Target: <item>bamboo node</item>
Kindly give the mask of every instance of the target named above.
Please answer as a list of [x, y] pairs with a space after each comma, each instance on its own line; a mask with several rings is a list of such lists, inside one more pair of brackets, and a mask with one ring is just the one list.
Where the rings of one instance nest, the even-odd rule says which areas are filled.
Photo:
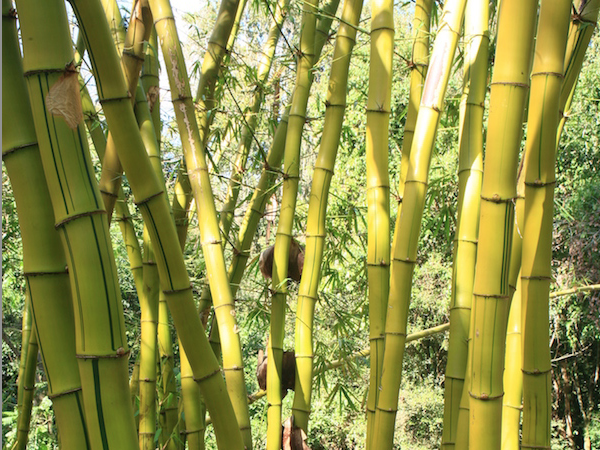
[[19, 150], [36, 146], [38, 145], [37, 141], [35, 142], [29, 143], [17, 146], [9, 149], [5, 151], [3, 151], [2, 157], [3, 159], [8, 155], [13, 153]]
[[474, 394], [473, 392], [469, 391], [469, 396], [472, 398], [480, 400], [494, 400], [499, 399], [503, 397], [504, 393], [494, 396], [487, 394], [489, 393]]
[[55, 224], [55, 228], [58, 229], [62, 227], [64, 225], [72, 221], [85, 217], [89, 217], [93, 215], [100, 214], [106, 214], [106, 211], [103, 209], [99, 210], [97, 210], [89, 211], [78, 214], [76, 214], [69, 216], [61, 221], [60, 221]]
[[112, 192], [102, 189], [100, 189], [101, 194], [112, 198], [117, 198], [119, 197], [118, 194], [116, 194]]
[[532, 375], [536, 376], [548, 374], [550, 371], [551, 373], [551, 369], [545, 370], [541, 370], [537, 368], [531, 371], [523, 369], [522, 368], [522, 373], [528, 375]]
[[394, 408], [383, 408], [378, 406], [377, 405], [376, 410], [381, 412], [384, 413], [392, 414], [396, 414], [398, 410]]
[[541, 187], [552, 186], [556, 184], [556, 180], [545, 182], [541, 180], [537, 179], [536, 180], [528, 182], [526, 180], [525, 185], [531, 187]]
[[81, 359], [113, 359], [120, 358], [124, 356], [128, 356], [130, 352], [122, 347], [118, 347], [115, 354], [91, 355], [93, 354], [76, 354], [76, 358]]
[[217, 368], [217, 369], [210, 373], [208, 373], [208, 374], [198, 378], [194, 377], [192, 377], [194, 381], [198, 382], [199, 383], [208, 379], [216, 375], [221, 373], [221, 369], [219, 368]]
[[192, 288], [191, 283], [189, 287], [187, 287], [178, 289], [164, 290], [163, 289], [163, 294], [168, 295], [180, 293], [188, 290], [192, 290]]
[[153, 199], [165, 193], [163, 192], [165, 191], [161, 190], [160, 191], [154, 194], [153, 194], [146, 198], [136, 202], [135, 203], [138, 207], [144, 205], [144, 204], [149, 202]]
[[82, 390], [82, 387], [78, 387], [76, 388], [53, 394], [48, 394], [48, 398], [52, 400], [61, 397], [75, 393], [76, 393]]
[[564, 78], [564, 75], [562, 73], [554, 72], [537, 72], [531, 74], [531, 77], [538, 76], [553, 76], [557, 78], [562, 79]]

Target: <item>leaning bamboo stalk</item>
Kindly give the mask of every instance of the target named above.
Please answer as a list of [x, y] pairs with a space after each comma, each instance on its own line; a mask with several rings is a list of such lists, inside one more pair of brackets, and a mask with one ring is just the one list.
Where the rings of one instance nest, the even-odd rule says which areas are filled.
[[[337, 33], [330, 76], [324, 123], [324, 129], [314, 171], [308, 212], [304, 269], [299, 288], [296, 327], [296, 358], [298, 369], [294, 402], [294, 425], [302, 428], [307, 432], [308, 414], [304, 414], [305, 409], [310, 410], [312, 389], [313, 359], [313, 329], [314, 313], [319, 285], [325, 240], [325, 227], [327, 201], [337, 153], [345, 110], [350, 59], [356, 39], [357, 27], [363, 4], [362, 0], [348, 0], [344, 4], [340, 26]], [[267, 394], [269, 399], [270, 389], [280, 395], [280, 383], [275, 383], [272, 389], [267, 379]]]
[[551, 389], [551, 362], [549, 342], [549, 297], [551, 277], [553, 211], [557, 129], [559, 122], [559, 105], [571, 4], [571, 0], [542, 0], [540, 10], [531, 80], [530, 104], [528, 110], [528, 129], [525, 150], [525, 200], [522, 265], [521, 269], [523, 329], [522, 347], [523, 367], [523, 422], [521, 448], [549, 448], [551, 439], [551, 418], [552, 412]]
[[501, 421], [505, 343], [511, 291], [509, 276], [516, 190], [518, 152], [520, 143], [524, 108], [527, 92], [537, 6], [537, 1], [525, 1], [503, 0], [499, 10], [498, 33], [494, 70], [491, 88], [490, 107], [481, 201], [480, 226], [472, 311], [472, 359], [469, 369], [470, 382], [468, 388], [470, 399], [469, 442], [470, 448], [499, 449], [501, 444]]
[[[197, 89], [195, 102], [196, 108], [196, 120], [200, 140], [199, 145], [204, 149], [208, 139], [209, 127], [216, 112], [217, 100], [215, 96], [215, 90], [222, 62], [228, 48], [227, 46], [238, 11], [244, 9], [239, 7], [240, 0], [222, 0], [217, 15], [216, 21], [208, 41], [207, 49], [204, 55], [201, 67], [201, 73]], [[158, 3], [154, 0], [151, 4]], [[155, 16], [155, 20], [160, 19]]]
[[[238, 424], [244, 438], [244, 444], [251, 450], [252, 443], [246, 387], [244, 379], [242, 351], [235, 315], [234, 303], [228, 281], [215, 204], [205, 157], [205, 152], [196, 119], [196, 110], [192, 101], [185, 63], [169, 1], [151, 0], [151, 6], [154, 17], [156, 30], [160, 40], [171, 87], [171, 94], [175, 107], [176, 118], [181, 138], [186, 164], [199, 214], [203, 217], [199, 222], [203, 253], [206, 261], [206, 267], [222, 343], [225, 344], [223, 363], [228, 391], [235, 411]], [[211, 74], [204, 74], [204, 68], [201, 78]]]
[[598, 15], [600, 8], [600, 0], [580, 0], [574, 2], [571, 18], [571, 23], [565, 55], [564, 72], [564, 79], [561, 94], [560, 102], [561, 118], [557, 135], [557, 146], [569, 114], [570, 108], [577, 82], [578, 77], [582, 67], [585, 53], [588, 48], [591, 38], [597, 25]]
[[270, 29], [261, 53], [261, 57], [257, 69], [257, 79], [250, 106], [244, 115], [241, 136], [237, 151], [237, 156], [232, 168], [232, 172], [226, 197], [221, 210], [220, 219], [220, 226], [225, 237], [227, 237], [232, 223], [241, 185], [243, 173], [245, 171], [257, 124], [259, 112], [264, 98], [264, 89], [269, 76], [273, 61], [273, 58], [281, 32], [282, 26], [289, 9], [289, 0], [279, 0], [277, 5]]
[[487, 0], [469, 0], [466, 12], [464, 33], [466, 42], [463, 89], [461, 108], [459, 144], [459, 171], [458, 214], [454, 246], [452, 282], [452, 294], [450, 304], [450, 319], [451, 327], [449, 335], [448, 358], [445, 374], [444, 421], [442, 440], [442, 449], [453, 449], [456, 441], [459, 407], [464, 384], [468, 352], [468, 341], [479, 223], [480, 199], [483, 170], [483, 123], [484, 103], [487, 85], [489, 34], [488, 30], [489, 8]]
[[100, 13], [98, 2], [91, 1], [83, 2], [75, 1], [74, 9], [88, 39], [87, 45], [91, 54], [103, 56], [94, 58], [95, 63], [93, 67], [96, 78], [103, 81], [99, 92], [109, 127], [116, 141], [120, 159], [126, 171], [134, 194], [152, 238], [161, 281], [161, 288], [167, 297], [175, 325], [189, 358], [195, 376], [202, 388], [204, 397], [213, 417], [218, 444], [226, 448], [242, 448], [243, 444], [230, 402], [227, 396], [217, 361], [212, 354], [199, 319], [195, 311], [190, 284], [167, 201], [159, 181], [153, 172], [142, 142], [128, 98], [124, 80], [120, 71], [118, 58], [110, 43], [105, 21], [96, 20]]
[[[127, 81], [128, 91], [131, 97], [132, 106], [135, 102], [135, 94], [141, 68], [144, 61], [144, 43], [148, 41], [152, 27], [152, 16], [146, 1], [138, 0], [134, 2], [130, 23], [126, 33], [119, 28], [124, 26], [115, 0], [105, 0], [105, 12], [110, 23], [117, 28], [114, 32], [117, 37], [125, 34], [122, 51], [119, 47], [119, 42], [114, 43], [121, 56], [121, 67]], [[99, 185], [107, 211], [109, 224], [111, 221], [113, 211], [121, 184], [123, 169], [119, 160], [114, 140], [109, 129], [106, 148]]]
[[402, 198], [404, 191], [404, 185], [408, 169], [410, 151], [412, 144], [418, 111], [429, 62], [430, 28], [432, 4], [432, 0], [417, 0], [415, 7], [415, 12], [412, 24], [412, 34], [413, 44], [410, 64], [410, 88], [408, 108], [407, 112], [402, 145], [402, 150], [400, 180], [398, 195]]
[[[289, 114], [284, 153], [283, 190], [277, 232], [275, 239], [272, 278], [272, 288], [270, 334], [267, 350], [268, 358], [267, 373], [271, 372], [271, 380], [281, 377], [284, 335], [285, 331], [285, 309], [286, 303], [289, 253], [293, 231], [293, 226], [299, 181], [300, 155], [303, 129], [306, 119], [307, 106], [312, 79], [312, 70], [314, 62], [314, 51], [316, 20], [315, 9], [318, 5], [318, 0], [310, 0], [303, 3], [300, 43], [297, 55], [296, 78], [293, 96]], [[269, 388], [267, 381], [267, 394], [270, 405], [267, 414], [268, 426], [267, 445], [269, 449], [276, 449], [280, 445], [281, 401], [281, 388]], [[300, 403], [300, 392], [297, 385], [292, 409], [296, 425], [306, 430], [309, 405]], [[296, 384], [304, 375], [307, 358], [311, 358], [311, 352], [304, 353], [296, 340]], [[307, 419], [301, 419], [301, 414], [305, 415]]]
[[452, 0], [445, 3], [424, 87], [411, 150], [401, 212], [396, 221], [392, 251], [391, 278], [389, 300], [385, 322], [385, 337], [381, 384], [370, 448], [377, 450], [391, 448], [393, 444], [394, 426], [397, 409], [408, 314], [413, 271], [416, 263], [417, 249], [431, 157], [444, 98], [465, 9], [466, 0]]
[[127, 377], [127, 343], [116, 268], [105, 213], [90, 159], [83, 125], [77, 75], [70, 63], [73, 59], [72, 47], [64, 4], [59, 2], [41, 4], [24, 0], [19, 5], [24, 53], [23, 61], [43, 164], [54, 211], [54, 220], [62, 238], [72, 287], [76, 345], [89, 440], [93, 446], [100, 445], [131, 449], [136, 448], [135, 427], [129, 396]]
[[17, 409], [19, 416], [22, 412], [23, 405], [24, 381], [24, 376], [27, 358], [27, 352], [29, 344], [29, 340], [32, 330], [32, 317], [28, 292], [26, 291], [25, 301], [23, 302], [21, 334], [21, 351], [19, 361], [19, 368], [17, 380]]
[[390, 195], [388, 164], [389, 118], [391, 111], [391, 97], [394, 38], [393, 0], [376, 0], [371, 2], [371, 39], [366, 127], [366, 192], [368, 212], [367, 235], [367, 268], [369, 319], [369, 340], [371, 351], [370, 378], [366, 410], [367, 420], [366, 449], [377, 448], [372, 446], [376, 408], [380, 393], [379, 384], [381, 379], [384, 349], [385, 318], [389, 294], [390, 272]]

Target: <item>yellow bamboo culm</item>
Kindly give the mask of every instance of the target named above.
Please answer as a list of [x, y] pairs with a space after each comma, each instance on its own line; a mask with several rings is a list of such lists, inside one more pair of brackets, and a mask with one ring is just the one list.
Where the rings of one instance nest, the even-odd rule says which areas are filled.
[[367, 233], [367, 268], [369, 315], [370, 377], [366, 411], [367, 417], [367, 426], [366, 449], [371, 448], [374, 421], [379, 392], [378, 386], [381, 378], [383, 359], [385, 318], [389, 289], [390, 261], [390, 191], [388, 165], [389, 119], [391, 111], [391, 94], [394, 39], [393, 0], [371, 0], [371, 51], [369, 71], [369, 87], [367, 103], [366, 132], [366, 192], [368, 212]]
[[385, 322], [385, 338], [381, 380], [378, 385], [379, 395], [371, 436], [368, 444], [372, 450], [384, 450], [392, 448], [401, 376], [402, 363], [407, 332], [408, 311], [414, 266], [416, 262], [418, 241], [425, 199], [429, 168], [440, 116], [443, 109], [443, 102], [463, 19], [466, 0], [451, 0], [445, 3], [440, 22], [440, 27], [436, 38], [420, 104], [410, 155], [401, 211], [396, 221], [392, 248], [389, 299], [387, 306]]
[[[297, 56], [296, 81], [288, 121], [284, 152], [283, 189], [280, 214], [274, 248], [272, 287], [273, 291], [271, 309], [270, 337], [267, 349], [268, 356], [267, 381], [267, 397], [269, 404], [267, 415], [268, 423], [267, 446], [269, 450], [279, 449], [281, 432], [281, 381], [284, 334], [285, 330], [285, 312], [287, 292], [288, 260], [293, 228], [300, 172], [300, 153], [309, 95], [313, 77], [312, 71], [315, 60], [315, 48], [316, 10], [319, 0], [310, 0], [303, 3], [300, 44]], [[293, 408], [295, 426], [307, 430], [310, 405], [310, 394], [299, 388], [312, 373], [309, 358], [312, 353], [308, 350], [311, 340], [300, 343], [297, 332], [296, 339], [296, 387]], [[300, 315], [300, 298], [297, 314]], [[304, 401], [308, 397], [308, 404]]]
[[528, 116], [527, 140], [525, 150], [525, 202], [521, 280], [522, 290], [522, 311], [523, 335], [522, 339], [523, 375], [523, 422], [521, 448], [550, 448], [552, 404], [551, 395], [551, 361], [549, 343], [549, 297], [551, 278], [552, 238], [557, 128], [559, 124], [559, 105], [571, 4], [571, 0], [542, 0], [541, 4], [531, 80], [531, 89]]
[[489, 5], [487, 0], [469, 0], [465, 16], [465, 54], [463, 92], [461, 102], [459, 136], [459, 168], [458, 173], [459, 183], [457, 228], [454, 245], [452, 285], [452, 294], [450, 304], [450, 319], [451, 327], [449, 335], [448, 358], [445, 375], [444, 420], [442, 439], [442, 449], [454, 449], [457, 437], [459, 407], [462, 394], [467, 366], [469, 329], [471, 318], [471, 308], [479, 223], [480, 199], [483, 171], [483, 116], [488, 74], [489, 33], [488, 29]]
[[[514, 216], [514, 200], [516, 196], [518, 154], [520, 143], [524, 108], [526, 100], [537, 8], [537, 1], [503, 0], [499, 6], [498, 35], [491, 89], [489, 119], [481, 200], [480, 224], [471, 320], [472, 349], [463, 398], [466, 402], [469, 395], [468, 416], [459, 414], [459, 436], [462, 442], [457, 448], [501, 449], [501, 424], [505, 343], [511, 292], [509, 277]], [[466, 407], [461, 406], [461, 412], [467, 412]]]
[[[313, 332], [314, 314], [318, 293], [326, 231], [326, 211], [328, 195], [338, 149], [346, 103], [349, 63], [356, 36], [356, 29], [363, 4], [363, 0], [346, 0], [343, 6], [341, 23], [336, 38], [329, 81], [323, 132], [319, 151], [315, 165], [308, 211], [306, 235], [306, 251], [304, 259], [304, 268], [299, 288], [296, 327], [296, 354], [306, 357], [301, 360], [297, 359], [306, 368], [302, 373], [302, 379], [296, 381], [296, 387], [301, 386], [301, 391], [297, 393], [294, 399], [294, 406], [305, 405], [310, 409], [312, 391], [313, 369]], [[301, 427], [307, 431], [304, 416], [294, 410], [294, 425]], [[297, 396], [301, 401], [297, 403]]]

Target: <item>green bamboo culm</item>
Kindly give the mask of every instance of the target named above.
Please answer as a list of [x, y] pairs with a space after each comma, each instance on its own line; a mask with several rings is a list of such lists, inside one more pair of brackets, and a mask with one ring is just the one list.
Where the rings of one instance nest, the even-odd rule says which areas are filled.
[[27, 448], [35, 389], [35, 382], [39, 349], [38, 340], [35, 331], [30, 329], [29, 339], [27, 341], [27, 348], [22, 350], [25, 356], [22, 378], [19, 379], [19, 384], [22, 389], [21, 408], [19, 411], [17, 426], [17, 440], [12, 449], [19, 450], [24, 450]]
[[190, 285], [169, 206], [160, 182], [154, 173], [144, 147], [132, 110], [116, 52], [111, 44], [106, 22], [97, 19], [100, 15], [101, 7], [97, 1], [76, 2], [72, 4], [85, 34], [86, 44], [94, 62], [93, 68], [96, 80], [101, 80], [99, 94], [109, 126], [116, 141], [120, 159], [125, 169], [134, 195], [152, 239], [161, 282], [161, 289], [166, 296], [178, 334], [187, 352], [196, 380], [200, 385], [214, 424], [218, 445], [224, 448], [241, 449], [243, 445], [239, 431], [218, 364], [212, 353], [194, 306]]
[[401, 376], [401, 372], [407, 329], [408, 311], [414, 266], [416, 262], [418, 241], [425, 198], [430, 162], [447, 85], [463, 19], [466, 0], [451, 0], [445, 3], [426, 78], [413, 139], [400, 214], [396, 220], [391, 259], [391, 277], [388, 303], [385, 321], [385, 335], [382, 374], [379, 387], [379, 394], [370, 444], [371, 449], [383, 450], [392, 448]]
[[511, 251], [515, 212], [514, 201], [516, 197], [518, 152], [521, 138], [524, 108], [528, 89], [531, 56], [533, 48], [533, 34], [536, 21], [537, 1], [525, 1], [503, 0], [499, 8], [498, 31], [494, 70], [492, 79], [486, 149], [480, 211], [480, 224], [473, 296], [471, 330], [472, 342], [471, 359], [464, 391], [469, 397], [469, 413], [461, 407], [465, 413], [462, 421], [459, 413], [459, 437], [465, 438], [458, 448], [472, 448], [499, 449], [501, 444], [501, 424], [505, 343], [511, 294], [510, 276]]
[[[308, 212], [306, 236], [306, 246], [303, 270], [299, 288], [296, 327], [296, 353], [298, 368], [294, 405], [307, 406], [310, 411], [313, 374], [313, 334], [314, 312], [318, 295], [326, 233], [326, 213], [329, 191], [339, 145], [346, 103], [349, 69], [352, 52], [356, 39], [357, 27], [363, 5], [363, 0], [346, 0], [343, 5], [342, 16], [336, 38], [329, 81], [323, 132], [313, 174]], [[294, 425], [302, 428], [307, 431], [306, 424], [309, 417], [294, 411]], [[272, 388], [267, 378], [267, 396]], [[274, 389], [281, 391], [277, 382]], [[302, 401], [297, 404], [296, 397]], [[300, 362], [303, 367], [300, 371]], [[271, 372], [267, 371], [268, 378]]]
[[[44, 174], [25, 82], [17, 37], [14, 12], [9, 1], [3, 1], [3, 109], [12, 113], [3, 115], [3, 160], [12, 185], [18, 212], [23, 248], [23, 268], [27, 285], [29, 318], [34, 317], [48, 385], [48, 393], [52, 401], [62, 447], [66, 449], [83, 449], [89, 447], [81, 394], [81, 384], [75, 352], [75, 334], [71, 293], [66, 260], [59, 235], [54, 226], [54, 213]], [[27, 346], [22, 353], [27, 354]]]
[[556, 152], [556, 135], [559, 122], [559, 105], [571, 4], [570, 0], [541, 0], [538, 28], [531, 79], [531, 89], [528, 113], [527, 139], [525, 149], [525, 202], [521, 277], [522, 297], [523, 417], [521, 448], [549, 448], [551, 443], [551, 419], [552, 411], [551, 388], [551, 362], [549, 342], [549, 298], [551, 274], [553, 217]]
[[22, 414], [23, 406], [24, 378], [27, 356], [27, 351], [29, 344], [29, 340], [32, 330], [32, 317], [30, 307], [30, 301], [28, 301], [28, 292], [23, 303], [21, 338], [21, 351], [19, 363], [19, 369], [17, 381], [18, 384], [17, 389], [17, 410], [19, 415]]
[[489, 8], [487, 0], [469, 0], [465, 16], [465, 54], [463, 92], [461, 100], [459, 136], [459, 163], [458, 176], [459, 182], [457, 227], [454, 244], [452, 283], [452, 292], [450, 304], [450, 319], [451, 327], [449, 335], [448, 358], [445, 375], [444, 420], [442, 439], [442, 449], [453, 449], [456, 443], [459, 408], [467, 366], [468, 343], [475, 264], [476, 260], [482, 178], [483, 172], [483, 123], [484, 103], [487, 84], [489, 34], [488, 30]]
[[[291, 243], [300, 172], [300, 153], [303, 129], [306, 119], [307, 105], [313, 76], [312, 72], [315, 54], [316, 9], [318, 5], [318, 0], [310, 0], [303, 3], [300, 42], [296, 58], [296, 79], [288, 121], [284, 152], [283, 187], [280, 214], [274, 248], [272, 287], [270, 336], [267, 349], [268, 359], [267, 374], [272, 381], [274, 376], [281, 380], [284, 333], [289, 251]], [[310, 405], [310, 380], [312, 376], [312, 340], [310, 335], [304, 336], [305, 341], [301, 343], [297, 323], [295, 351], [296, 363], [296, 383], [294, 401], [292, 408], [294, 426], [307, 430]], [[267, 379], [267, 398], [270, 405], [268, 413], [269, 431], [268, 435], [269, 449], [275, 449], [279, 440], [276, 428], [281, 416], [281, 390], [270, 388]], [[297, 317], [302, 315], [301, 299], [298, 300]], [[308, 378], [309, 384], [304, 384]]]
[[[404, 185], [408, 169], [409, 159], [419, 106], [421, 99], [423, 87], [429, 63], [430, 43], [430, 32], [431, 16], [433, 0], [416, 0], [414, 17], [412, 23], [412, 35], [413, 43], [410, 64], [410, 87], [409, 100], [404, 131], [402, 146], [400, 181], [398, 194], [402, 199], [404, 192]], [[398, 207], [401, 208], [401, 202]]]
[[128, 350], [116, 268], [103, 204], [93, 171], [82, 121], [81, 103], [77, 75], [72, 66], [73, 57], [71, 40], [64, 4], [59, 2], [46, 2], [44, 6], [25, 0], [18, 3], [23, 39], [24, 58], [23, 62], [42, 160], [54, 211], [54, 219], [63, 241], [72, 289], [76, 345], [88, 433], [91, 445], [108, 448], [133, 449], [137, 447], [133, 414], [129, 397], [127, 365]]

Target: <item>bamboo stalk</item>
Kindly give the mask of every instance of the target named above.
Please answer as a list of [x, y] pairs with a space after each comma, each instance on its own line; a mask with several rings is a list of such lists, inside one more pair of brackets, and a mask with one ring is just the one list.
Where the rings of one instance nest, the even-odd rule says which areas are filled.
[[[363, 4], [362, 0], [348, 1], [344, 3], [341, 23], [337, 33], [327, 95], [324, 129], [314, 171], [308, 213], [306, 237], [306, 248], [303, 272], [299, 288], [296, 327], [296, 361], [298, 370], [293, 410], [294, 416], [294, 425], [302, 428], [307, 432], [308, 412], [304, 417], [304, 410], [310, 410], [312, 390], [313, 368], [313, 331], [314, 313], [319, 285], [325, 240], [325, 224], [328, 195], [338, 149], [346, 103], [349, 65], [352, 52], [356, 39], [357, 27]], [[280, 393], [279, 372], [274, 378], [268, 370], [267, 395], [275, 390], [277, 400]], [[273, 387], [268, 383], [275, 379]], [[281, 423], [276, 421], [275, 426]]]
[[21, 408], [19, 411], [17, 426], [17, 440], [13, 448], [16, 450], [24, 450], [27, 448], [35, 389], [35, 380], [39, 349], [37, 336], [35, 332], [30, 333], [27, 345], [27, 350], [22, 350], [22, 353], [25, 354], [25, 362], [22, 376], [19, 380], [19, 385], [22, 386], [22, 399]]
[[[202, 218], [199, 223], [203, 249], [213, 301], [215, 305], [221, 341], [227, 345], [223, 352], [223, 368], [227, 382], [227, 387], [246, 446], [251, 449], [252, 445], [246, 388], [244, 379], [242, 353], [236, 320], [233, 298], [229, 287], [215, 205], [205, 158], [205, 152], [196, 119], [195, 108], [191, 100], [191, 94], [184, 61], [169, 1], [152, 0], [151, 4], [158, 36], [161, 43], [171, 87], [171, 93], [175, 106], [175, 112], [189, 175], [197, 207]], [[206, 77], [211, 78], [211, 73], [203, 70], [202, 78]]]
[[381, 381], [370, 448], [380, 450], [391, 448], [393, 444], [394, 426], [397, 409], [406, 334], [412, 277], [417, 254], [417, 248], [426, 191], [430, 161], [448, 80], [463, 18], [466, 0], [452, 0], [445, 3], [423, 91], [423, 95], [419, 109], [411, 151], [401, 212], [396, 221], [392, 251], [391, 278], [389, 300], [385, 322], [385, 339]]
[[[404, 192], [404, 185], [408, 171], [408, 167], [410, 159], [410, 154], [419, 106], [421, 99], [423, 87], [429, 64], [430, 28], [432, 5], [432, 0], [417, 0], [415, 7], [415, 11], [414, 18], [412, 22], [412, 34], [413, 44], [410, 65], [410, 87], [409, 100], [403, 139], [402, 145], [402, 149], [400, 181], [398, 194], [402, 199]], [[399, 206], [401, 209], [401, 202]]]
[[[83, 127], [77, 75], [68, 63], [73, 60], [72, 47], [64, 4], [45, 2], [43, 9], [39, 4], [24, 0], [19, 5], [24, 53], [24, 66], [44, 170], [54, 211], [54, 219], [63, 241], [72, 288], [76, 346], [90, 445], [117, 446], [122, 449], [136, 449], [135, 429], [127, 381], [127, 345], [120, 294], [107, 223], [87, 147], [87, 141]], [[64, 101], [72, 102], [65, 107]]]
[[369, 338], [371, 349], [371, 363], [370, 378], [367, 402], [367, 418], [366, 449], [378, 447], [372, 447], [376, 408], [380, 393], [379, 384], [381, 380], [384, 348], [384, 335], [387, 304], [389, 295], [390, 271], [390, 195], [388, 164], [388, 148], [389, 118], [391, 111], [391, 94], [394, 39], [393, 0], [372, 0], [371, 5], [371, 51], [369, 71], [369, 87], [367, 103], [366, 136], [366, 164], [367, 178], [366, 187], [368, 214], [367, 233], [368, 237], [367, 252], [367, 268], [369, 315]]
[[[12, 186], [16, 204], [23, 247], [23, 270], [26, 282], [26, 298], [23, 321], [22, 362], [27, 356], [30, 336], [40, 339], [34, 345], [29, 377], [34, 376], [39, 346], [48, 382], [48, 393], [52, 401], [62, 446], [66, 449], [88, 448], [85, 420], [81, 408], [81, 383], [75, 355], [75, 338], [70, 286], [66, 269], [67, 264], [58, 233], [54, 227], [54, 215], [39, 152], [27, 90], [25, 82], [15, 23], [16, 15], [9, 0], [3, 3], [3, 33], [2, 72], [3, 94], [2, 140], [3, 160]], [[21, 416], [27, 415], [19, 425], [19, 429], [29, 428], [30, 406], [27, 414], [19, 407]], [[23, 384], [25, 377], [20, 370], [18, 404], [23, 405]], [[19, 440], [24, 449], [27, 442], [27, 434], [19, 433]], [[33, 379], [26, 381], [29, 388], [33, 387]], [[37, 331], [31, 334], [33, 322]], [[26, 393], [31, 401], [33, 391]]]
[[103, 58], [93, 58], [96, 78], [103, 81], [99, 92], [109, 127], [118, 143], [119, 156], [127, 173], [134, 194], [151, 235], [161, 281], [161, 288], [167, 297], [175, 325], [190, 360], [194, 375], [202, 387], [204, 396], [214, 420], [218, 444], [230, 448], [242, 448], [242, 442], [229, 400], [226, 395], [218, 364], [211, 352], [199, 319], [195, 311], [189, 281], [168, 204], [158, 180], [152, 170], [142, 142], [130, 107], [123, 78], [119, 71], [117, 55], [108, 44], [106, 22], [96, 20], [99, 14], [97, 2], [90, 1], [82, 3], [75, 1], [74, 8], [79, 20], [85, 30], [90, 54], [102, 54]]
[[[287, 290], [288, 264], [299, 181], [300, 153], [303, 129], [306, 119], [307, 106], [312, 79], [312, 70], [315, 59], [314, 53], [316, 21], [315, 9], [318, 5], [318, 0], [310, 0], [303, 3], [300, 42], [297, 56], [296, 80], [289, 114], [284, 154], [283, 187], [280, 214], [274, 248], [271, 309], [270, 335], [267, 347], [267, 395], [269, 406], [267, 413], [268, 426], [267, 437], [267, 448], [271, 450], [278, 449], [281, 444], [281, 394], [280, 383], [282, 370], [283, 345], [285, 329], [285, 313]], [[292, 410], [295, 426], [307, 429], [310, 403], [304, 403], [300, 397], [308, 395], [308, 402], [311, 394], [304, 391], [300, 392], [300, 381], [312, 376], [311, 368], [306, 363], [312, 354], [310, 341], [301, 343], [297, 333], [295, 350], [296, 362], [296, 388]], [[297, 315], [301, 314], [299, 305]]]
[[551, 367], [549, 341], [549, 296], [551, 277], [553, 211], [557, 130], [559, 122], [559, 105], [571, 4], [569, 0], [554, 1], [542, 0], [540, 10], [531, 80], [531, 91], [528, 112], [528, 130], [525, 151], [525, 201], [522, 266], [521, 270], [523, 334], [522, 340], [523, 374], [523, 420], [521, 448], [549, 448], [551, 439], [551, 418], [552, 412], [551, 389]]
[[[113, 35], [118, 37], [115, 45], [121, 57], [121, 68], [126, 79], [128, 92], [131, 97], [132, 106], [135, 102], [135, 94], [141, 68], [144, 61], [144, 42], [148, 41], [152, 27], [152, 16], [146, 1], [138, 0], [134, 1], [129, 27], [125, 33], [124, 26], [116, 0], [103, 0], [106, 15], [113, 28]], [[107, 211], [109, 225], [112, 219], [113, 211], [121, 184], [123, 169], [119, 159], [112, 134], [109, 129], [106, 148], [99, 185]], [[120, 47], [120, 38], [125, 34], [122, 49]]]
[[444, 424], [442, 438], [442, 449], [453, 449], [457, 438], [459, 409], [467, 367], [469, 330], [479, 224], [480, 200], [483, 170], [483, 123], [484, 103], [487, 85], [489, 33], [488, 29], [489, 9], [487, 0], [469, 0], [465, 20], [465, 53], [463, 93], [461, 98], [459, 148], [459, 168], [458, 172], [459, 184], [457, 230], [455, 235], [453, 260], [452, 293], [450, 305], [450, 317], [451, 329], [449, 334], [448, 359], [445, 375], [444, 416]]
[[511, 292], [509, 276], [516, 190], [517, 163], [524, 109], [528, 83], [537, 5], [536, 1], [524, 1], [503, 0], [499, 9], [498, 34], [490, 101], [490, 107], [481, 201], [480, 226], [472, 311], [472, 358], [467, 376], [469, 383], [469, 448], [499, 449], [501, 444], [502, 378], [504, 364], [505, 342]]
[[258, 121], [258, 116], [264, 97], [264, 88], [268, 79], [272, 65], [275, 52], [283, 24], [289, 9], [289, 0], [279, 0], [265, 43], [261, 52], [261, 57], [257, 69], [257, 80], [250, 106], [244, 115], [241, 136], [237, 151], [237, 157], [233, 165], [226, 198], [221, 209], [220, 219], [220, 227], [225, 237], [229, 236], [230, 227], [232, 223], [241, 185], [242, 178], [254, 138], [254, 134]]

